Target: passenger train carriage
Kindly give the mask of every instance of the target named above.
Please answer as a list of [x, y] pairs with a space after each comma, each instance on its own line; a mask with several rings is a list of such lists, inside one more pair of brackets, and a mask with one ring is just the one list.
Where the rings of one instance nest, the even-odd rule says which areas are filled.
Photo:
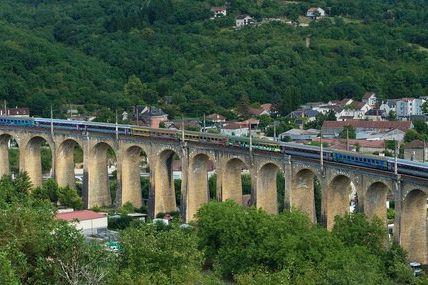
[[[303, 145], [294, 143], [285, 143], [259, 139], [250, 139], [246, 137], [226, 136], [215, 134], [203, 133], [188, 131], [149, 128], [137, 126], [120, 124], [115, 124], [81, 121], [39, 118], [22, 118], [0, 117], [0, 125], [17, 127], [52, 128], [62, 130], [79, 131], [83, 133], [103, 133], [149, 137], [165, 140], [172, 140], [176, 141], [183, 140], [187, 142], [195, 142], [237, 147], [247, 149], [251, 147], [255, 150], [280, 153], [295, 156], [305, 157], [320, 160], [320, 147]], [[323, 160], [388, 171], [394, 171], [396, 163], [399, 174], [428, 178], [428, 164], [401, 159], [399, 159], [395, 162], [394, 158], [362, 154], [356, 152], [344, 151], [339, 151], [326, 148], [323, 151]]]

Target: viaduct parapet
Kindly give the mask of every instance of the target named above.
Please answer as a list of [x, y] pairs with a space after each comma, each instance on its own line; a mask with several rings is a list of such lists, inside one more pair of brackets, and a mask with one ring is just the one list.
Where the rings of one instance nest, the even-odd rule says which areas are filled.
[[[251, 178], [251, 193], [248, 205], [259, 207], [272, 214], [278, 214], [277, 173], [282, 173], [285, 179], [283, 204], [288, 208], [295, 208], [307, 213], [311, 220], [332, 229], [335, 216], [349, 212], [351, 203], [356, 203], [357, 210], [363, 212], [370, 218], [377, 216], [387, 223], [387, 200], [394, 201], [395, 206], [394, 239], [403, 246], [412, 260], [427, 264], [427, 212], [428, 180], [411, 177], [394, 175], [393, 173], [331, 162], [325, 162], [322, 169], [318, 161], [276, 153], [243, 149], [231, 146], [162, 140], [148, 137], [119, 136], [104, 134], [57, 131], [53, 134], [43, 129], [6, 127], [2, 126], [0, 130], [0, 175], [9, 175], [8, 145], [11, 139], [15, 140], [19, 149], [19, 169], [28, 173], [34, 186], [38, 186], [42, 184], [41, 148], [48, 144], [52, 153], [52, 175], [60, 186], [75, 187], [74, 158], [73, 154], [76, 146], [80, 146], [83, 151], [83, 198], [85, 207], [106, 206], [113, 204], [118, 207], [129, 201], [136, 207], [142, 206], [140, 163], [143, 159], [147, 162], [150, 172], [149, 177], [150, 183], [148, 205], [149, 214], [155, 217], [156, 213], [177, 211], [176, 192], [174, 188], [173, 163], [180, 159], [182, 172], [180, 195], [180, 210], [186, 222], [191, 220], [201, 205], [209, 201], [208, 172], [210, 165], [214, 165], [216, 176], [216, 199], [220, 201], [231, 199], [243, 205], [242, 183], [241, 176], [243, 170], [247, 171]], [[108, 162], [109, 152], [114, 152], [116, 159], [117, 183], [115, 201], [111, 201], [108, 173]], [[314, 188], [314, 181], [320, 184], [321, 194], [321, 215], [316, 216]]]

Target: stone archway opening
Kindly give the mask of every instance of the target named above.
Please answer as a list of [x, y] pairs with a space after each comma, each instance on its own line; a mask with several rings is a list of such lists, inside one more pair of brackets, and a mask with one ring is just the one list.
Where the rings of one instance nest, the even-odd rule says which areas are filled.
[[213, 179], [216, 179], [216, 175], [214, 173], [214, 164], [208, 155], [204, 154], [196, 154], [189, 162], [188, 182], [186, 204], [186, 221], [192, 220], [197, 211], [202, 205], [206, 203], [211, 199], [215, 199], [216, 193], [216, 181]]
[[83, 173], [83, 152], [82, 148], [78, 142], [72, 139], [67, 139], [58, 146], [56, 157], [56, 179], [59, 187], [65, 187], [67, 186], [73, 189], [76, 189], [79, 194], [82, 195]]
[[12, 179], [19, 173], [19, 147], [16, 140], [12, 136], [8, 134], [4, 134], [0, 136], [0, 155], [2, 159], [0, 161], [0, 177], [7, 175], [11, 175]]
[[169, 213], [179, 211], [179, 207], [181, 206], [182, 197], [181, 192], [182, 164], [179, 155], [173, 150], [168, 149], [161, 152], [156, 163], [155, 176], [154, 183], [155, 187], [153, 195], [154, 197], [154, 215], [156, 216], [161, 213]]
[[150, 180], [150, 171], [148, 158], [144, 150], [138, 146], [131, 146], [125, 151], [122, 166], [122, 193], [121, 204], [130, 203], [136, 208], [139, 208], [143, 212], [147, 212], [147, 203], [149, 198]]
[[414, 189], [407, 194], [403, 203], [401, 217], [401, 245], [408, 253], [409, 260], [419, 262], [423, 264], [427, 264], [427, 228], [426, 230], [427, 222], [427, 194], [423, 191], [418, 189]]
[[[262, 208], [269, 214], [276, 214], [284, 208], [284, 191], [282, 191], [285, 187], [284, 182], [278, 183], [283, 176], [281, 172], [279, 167], [273, 163], [267, 163], [260, 168], [257, 179], [256, 197], [256, 201], [257, 207]], [[281, 183], [283, 187], [281, 189]]]
[[229, 199], [233, 200], [240, 205], [247, 207], [251, 205], [252, 201], [251, 197], [252, 191], [252, 186], [251, 176], [247, 165], [243, 161], [238, 158], [232, 158], [226, 163], [223, 175], [222, 184], [222, 202]]
[[382, 220], [387, 227], [388, 231], [389, 240], [392, 241], [394, 225], [395, 211], [395, 207], [394, 198], [393, 194], [388, 186], [382, 182], [375, 182], [368, 187], [365, 197], [364, 207], [364, 211], [366, 215], [370, 220], [376, 217]]
[[295, 176], [293, 183], [291, 194], [291, 199], [292, 207], [300, 210], [307, 214], [310, 219], [315, 223], [321, 223], [321, 189], [320, 185], [319, 180], [316, 175], [312, 170], [308, 169], [301, 169]]
[[343, 215], [350, 212], [358, 209], [358, 199], [355, 187], [349, 177], [342, 175], [338, 175], [331, 181], [328, 187], [327, 192], [326, 221], [327, 229], [331, 230], [334, 225], [334, 220], [337, 215]]
[[93, 146], [89, 154], [88, 164], [88, 195], [87, 193], [88, 208], [97, 207], [110, 207], [115, 200], [118, 187], [117, 176], [117, 162], [116, 155], [112, 147], [108, 144], [104, 142], [100, 142]]
[[52, 153], [51, 148], [48, 142], [43, 137], [39, 136], [35, 136], [29, 140], [25, 149], [25, 153], [20, 161], [24, 161], [22, 170], [26, 171], [34, 187], [42, 186], [43, 181], [52, 178], [53, 173], [52, 168], [53, 163], [52, 158]]

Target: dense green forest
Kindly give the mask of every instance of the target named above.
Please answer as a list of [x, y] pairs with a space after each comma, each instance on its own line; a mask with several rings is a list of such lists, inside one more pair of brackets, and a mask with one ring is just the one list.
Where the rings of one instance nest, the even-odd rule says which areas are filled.
[[134, 221], [121, 230], [119, 236], [120, 249], [116, 252], [109, 251], [104, 241], [86, 240], [81, 233], [68, 223], [54, 219], [54, 215], [57, 205], [80, 207], [82, 201], [71, 188], [59, 188], [53, 180], [46, 181], [43, 186], [30, 191], [31, 184], [27, 175], [21, 174], [14, 180], [4, 176], [0, 181], [0, 284], [14, 285], [23, 284], [94, 285], [192, 284], [209, 285], [234, 284], [242, 285], [335, 284], [428, 284], [425, 275], [416, 279], [407, 263], [405, 253], [395, 244], [387, 247], [385, 226], [381, 220], [376, 219], [369, 221], [362, 213], [335, 217], [336, 224], [331, 232], [311, 222], [305, 215], [297, 211], [285, 211], [279, 215], [269, 215], [259, 209], [241, 207], [232, 201], [207, 203], [197, 212], [197, 221], [183, 228], [175, 218], [170, 225], [147, 223]]
[[[85, 104], [86, 111], [93, 112], [101, 105], [114, 110], [130, 110], [132, 105], [145, 103], [161, 105], [172, 116], [190, 115], [194, 116], [215, 111], [231, 117], [231, 111], [241, 99], [248, 97], [251, 103], [273, 102], [281, 113], [286, 113], [305, 102], [349, 97], [360, 98], [366, 90], [374, 91], [386, 98], [428, 95], [428, 2], [424, 0], [399, 1], [395, 0], [328, 0], [291, 2], [279, 0], [229, 0], [228, 17], [210, 20], [210, 6], [225, 4], [218, 0], [195, 1], [185, 0], [128, 0], [124, 1], [100, 0], [5, 0], [0, 2], [0, 50], [3, 58], [0, 64], [0, 98], [8, 101], [10, 106], [18, 105], [31, 107], [34, 115], [49, 115], [49, 106], [53, 104], [56, 114], [63, 115], [66, 103]], [[297, 26], [308, 7], [322, 6], [331, 16], [313, 21], [306, 27]], [[240, 29], [234, 29], [235, 17], [243, 12], [253, 16], [260, 24]], [[124, 86], [132, 75], [142, 82], [140, 90], [129, 90]], [[293, 25], [282, 22], [262, 22], [268, 18], [291, 20]], [[309, 49], [305, 45], [305, 40], [309, 35], [312, 41]]]

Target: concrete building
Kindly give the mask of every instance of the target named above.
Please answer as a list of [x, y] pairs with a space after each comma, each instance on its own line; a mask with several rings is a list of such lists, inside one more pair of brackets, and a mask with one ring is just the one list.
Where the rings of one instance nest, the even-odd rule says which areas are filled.
[[12, 108], [0, 109], [0, 116], [15, 117], [29, 117], [30, 115], [30, 109], [28, 108], [22, 108], [14, 107], [16, 108]]
[[421, 115], [423, 114], [422, 109], [422, 105], [425, 101], [424, 99], [410, 98], [404, 98], [396, 102], [396, 112], [398, 117], [401, 118], [408, 118], [409, 116], [416, 115]]
[[283, 141], [288, 139], [294, 141], [312, 140], [318, 136], [319, 136], [320, 132], [320, 130], [312, 129], [305, 130], [299, 129], [292, 129], [288, 131], [280, 134], [279, 137], [280, 140]]
[[107, 215], [103, 213], [93, 212], [95, 211], [86, 210], [74, 211], [71, 209], [70, 211], [58, 212], [56, 215], [56, 219], [63, 220], [68, 222], [72, 224], [86, 236], [98, 234], [100, 232], [106, 231], [108, 226]]
[[237, 28], [249, 25], [252, 25], [256, 23], [256, 22], [253, 18], [248, 15], [239, 15], [236, 19], [236, 26]]
[[375, 121], [353, 120], [349, 120], [347, 121], [324, 121], [322, 129], [323, 136], [328, 137], [338, 137], [340, 133], [344, 127], [350, 125], [355, 129], [357, 133], [360, 132], [382, 133], [387, 132], [398, 129], [402, 132], [405, 132], [409, 129], [413, 127], [412, 122], [408, 121]]
[[428, 162], [428, 146], [426, 142], [419, 140], [415, 140], [406, 144], [404, 147], [404, 158], [406, 159], [413, 160], [421, 162]]
[[137, 106], [135, 107], [134, 108], [134, 113], [136, 114], [136, 118], [139, 124], [145, 125], [154, 128], [159, 128], [159, 126], [161, 122], [166, 122], [168, 119], [168, 114], [164, 113], [162, 109], [152, 106]]
[[249, 132], [249, 126], [247, 125], [243, 125], [237, 122], [231, 122], [224, 124], [221, 129], [221, 134], [225, 135], [234, 136], [248, 136]]

